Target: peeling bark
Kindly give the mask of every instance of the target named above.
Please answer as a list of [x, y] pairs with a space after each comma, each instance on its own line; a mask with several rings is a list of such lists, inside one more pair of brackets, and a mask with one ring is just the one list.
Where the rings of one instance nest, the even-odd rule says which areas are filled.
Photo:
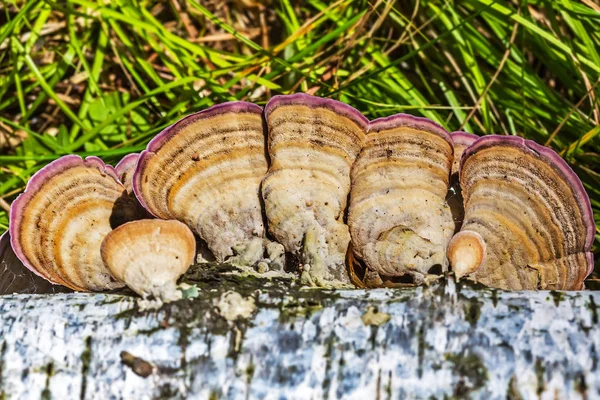
[[[425, 288], [326, 291], [300, 289], [286, 281], [265, 282], [252, 278], [204, 276], [198, 298], [179, 301], [154, 312], [140, 312], [133, 297], [116, 294], [7, 295], [0, 298], [0, 399], [54, 398], [118, 399], [185, 398], [350, 398], [354, 399], [423, 398], [595, 398], [600, 396], [600, 373], [598, 369], [600, 292], [507, 292], [444, 282]], [[228, 289], [254, 299], [256, 310], [249, 319], [225, 320], [216, 305]]]

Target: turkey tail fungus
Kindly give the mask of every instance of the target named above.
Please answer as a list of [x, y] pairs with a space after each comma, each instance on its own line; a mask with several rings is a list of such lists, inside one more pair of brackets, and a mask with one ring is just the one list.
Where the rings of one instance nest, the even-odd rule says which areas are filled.
[[140, 156], [133, 180], [134, 192], [144, 207], [154, 215], [162, 219], [175, 219], [185, 223], [205, 241], [218, 262], [229, 262], [240, 265], [253, 266], [263, 262], [278, 270], [283, 269], [283, 249], [281, 245], [266, 240], [260, 193], [261, 182], [268, 168], [265, 150], [265, 138], [261, 107], [245, 102], [232, 102], [213, 106], [208, 109], [188, 116], [163, 131], [152, 140]]
[[402, 114], [375, 120], [370, 123], [365, 143], [352, 170], [352, 187], [348, 220], [355, 257], [365, 264], [370, 274], [371, 285], [382, 284], [384, 277], [411, 277], [413, 282], [420, 283], [437, 268], [439, 272], [447, 270], [446, 247], [454, 231], [454, 225], [450, 209], [445, 200], [449, 185], [449, 179], [453, 156], [453, 144], [449, 134], [442, 127], [427, 119]]
[[302, 267], [302, 283], [314, 286], [326, 286], [350, 283], [345, 264], [345, 257], [350, 239], [348, 228], [344, 221], [344, 214], [350, 187], [350, 170], [362, 146], [368, 121], [361, 113], [346, 104], [329, 99], [324, 99], [303, 94], [294, 95], [273, 97], [266, 106], [265, 113], [268, 129], [268, 148], [271, 164], [263, 183], [262, 191], [270, 234], [285, 247], [286, 251], [298, 257]]
[[130, 153], [123, 157], [119, 163], [115, 167], [115, 171], [119, 179], [123, 184], [127, 190], [128, 193], [133, 193], [132, 181], [134, 172], [139, 158], [139, 153]]
[[[52, 283], [81, 291], [98, 291], [124, 287], [123, 280], [144, 297], [173, 300], [178, 294], [173, 283], [190, 264], [188, 250], [195, 231], [212, 253], [199, 252], [205, 261], [256, 269], [262, 275], [297, 268], [303, 285], [326, 287], [371, 287], [426, 283], [441, 276], [450, 266], [458, 279], [465, 277], [489, 286], [506, 289], [581, 290], [594, 265], [591, 249], [595, 228], [590, 201], [579, 178], [558, 154], [546, 147], [515, 136], [478, 136], [463, 132], [450, 133], [430, 119], [401, 114], [369, 121], [359, 111], [342, 102], [303, 94], [273, 96], [264, 109], [254, 104], [240, 101], [220, 104], [187, 116], [159, 133], [141, 154], [127, 154], [114, 169], [95, 157], [64, 156], [43, 168], [31, 178], [25, 191], [11, 204], [9, 234], [13, 254], [0, 250], [0, 262], [15, 267], [17, 257], [29, 270]], [[101, 256], [100, 245], [110, 232], [126, 222], [146, 218], [151, 214], [159, 219], [132, 223], [112, 233]], [[157, 262], [175, 255], [179, 261], [162, 265], [174, 275], [163, 275]], [[143, 277], [141, 287], [127, 275]], [[164, 250], [171, 245], [175, 254]]]
[[453, 175], [458, 174], [460, 165], [460, 161], [463, 153], [465, 149], [475, 142], [479, 137], [479, 136], [465, 132], [459, 131], [455, 131], [450, 134], [453, 142], [454, 150], [454, 155], [451, 174]]
[[465, 216], [461, 231], [451, 241], [448, 255], [452, 266], [459, 277], [464, 274], [471, 279], [492, 287], [514, 290], [543, 289], [576, 290], [583, 289], [583, 281], [593, 269], [593, 259], [590, 250], [594, 237], [595, 227], [589, 199], [578, 177], [561, 157], [549, 148], [518, 137], [493, 135], [481, 138], [465, 150], [460, 166], [460, 182], [464, 200]]
[[106, 236], [101, 246], [101, 254], [103, 262], [116, 278], [122, 281], [143, 298], [160, 305], [164, 302], [170, 302], [182, 298], [182, 293], [176, 289], [176, 282], [179, 277], [184, 274], [192, 263], [195, 255], [196, 247], [194, 235], [186, 225], [176, 220], [169, 220], [147, 219], [127, 223], [115, 229]]
[[36, 173], [29, 181], [25, 191], [12, 203], [10, 215], [10, 229], [11, 244], [16, 255], [27, 268], [54, 284], [60, 284], [79, 291], [99, 291], [122, 287], [123, 283], [115, 279], [102, 263], [100, 252], [100, 245], [107, 233], [127, 219], [131, 212], [119, 207], [120, 199], [127, 195], [125, 188], [118, 179], [113, 167], [106, 165], [97, 157], [88, 157], [84, 160], [77, 155], [67, 155], [49, 164]]
[[133, 176], [140, 154], [136, 153], [129, 153], [115, 166], [115, 171], [119, 179], [126, 189], [128, 196], [124, 197], [119, 200], [122, 204], [120, 206], [125, 209], [136, 213], [129, 216], [126, 220], [134, 220], [147, 218], [151, 216], [145, 208], [140, 203], [133, 191]]
[[454, 146], [454, 160], [452, 166], [452, 170], [450, 182], [450, 186], [447, 197], [447, 201], [452, 213], [455, 224], [455, 234], [460, 230], [464, 216], [463, 200], [458, 177], [459, 179], [460, 160], [465, 149], [477, 140], [480, 136], [460, 131], [450, 133]]

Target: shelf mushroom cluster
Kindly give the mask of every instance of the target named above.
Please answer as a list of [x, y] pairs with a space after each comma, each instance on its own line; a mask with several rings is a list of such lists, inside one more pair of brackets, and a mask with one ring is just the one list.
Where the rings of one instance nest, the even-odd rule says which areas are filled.
[[451, 268], [458, 278], [466, 277], [489, 286], [507, 289], [582, 289], [584, 280], [594, 267], [590, 250], [595, 231], [589, 199], [578, 177], [553, 150], [517, 137], [491, 135], [480, 138], [464, 132], [450, 132], [428, 119], [402, 114], [370, 121], [358, 111], [342, 102], [301, 94], [273, 97], [264, 109], [247, 102], [224, 103], [186, 117], [158, 134], [141, 154], [127, 155], [114, 169], [95, 157], [64, 156], [36, 173], [11, 207], [10, 234], [15, 254], [29, 269], [51, 282], [86, 291], [115, 289], [125, 284], [144, 297], [171, 300], [178, 298], [175, 282], [193, 262], [196, 249], [194, 233], [205, 242], [217, 261], [266, 272], [295, 268], [305, 285], [338, 287], [353, 283], [369, 287], [423, 282]]

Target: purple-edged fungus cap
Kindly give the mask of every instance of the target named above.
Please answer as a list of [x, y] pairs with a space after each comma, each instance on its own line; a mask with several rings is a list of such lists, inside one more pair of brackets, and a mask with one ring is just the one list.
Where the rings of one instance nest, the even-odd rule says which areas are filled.
[[332, 99], [326, 99], [304, 94], [273, 96], [264, 109], [268, 128], [268, 151], [271, 162], [269, 170], [263, 182], [262, 191], [270, 233], [288, 252], [296, 255], [303, 266], [302, 282], [307, 285], [326, 286], [331, 281], [349, 282], [346, 272], [345, 255], [350, 239], [348, 229], [343, 220], [347, 199], [350, 189], [350, 170], [363, 144], [369, 121], [360, 112], [348, 105]]
[[454, 237], [450, 245], [449, 258], [453, 267], [465, 272], [470, 278], [489, 286], [508, 289], [544, 289], [577, 290], [582, 289], [584, 280], [594, 267], [590, 249], [594, 238], [595, 226], [589, 199], [579, 178], [563, 159], [551, 149], [520, 137], [491, 135], [480, 138], [465, 150], [461, 163], [460, 178], [465, 209], [465, 217], [461, 232]]
[[114, 208], [120, 198], [126, 194], [125, 188], [119, 181], [113, 167], [105, 165], [98, 157], [87, 157], [84, 161], [80, 156], [70, 155], [59, 158], [36, 173], [29, 181], [25, 191], [12, 203], [10, 215], [10, 228], [11, 244], [17, 256], [27, 268], [54, 284], [60, 284], [79, 291], [98, 291], [122, 287], [123, 283], [115, 279], [103, 265], [100, 255], [100, 245], [106, 234], [116, 225]]
[[450, 134], [454, 144], [454, 159], [452, 167], [452, 174], [455, 174], [459, 172], [460, 161], [463, 153], [465, 149], [475, 142], [479, 137], [479, 136], [465, 132], [459, 131], [455, 131]]
[[412, 277], [415, 283], [422, 283], [432, 270], [443, 271], [447, 269], [446, 247], [454, 231], [454, 225], [451, 212], [445, 200], [447, 194], [453, 155], [453, 142], [448, 132], [442, 127], [429, 119], [405, 114], [398, 114], [371, 121], [365, 143], [352, 171], [352, 186], [348, 219], [355, 259], [361, 260], [369, 270], [381, 276], [373, 281], [384, 282], [386, 277], [395, 278], [407, 275]]
[[115, 166], [115, 171], [119, 179], [126, 188], [128, 193], [131, 194], [133, 193], [133, 189], [132, 184], [133, 176], [140, 154], [136, 153], [130, 153], [123, 157], [119, 163]]
[[221, 104], [185, 117], [157, 135], [140, 155], [133, 179], [134, 192], [141, 203], [149, 212], [161, 219], [174, 219], [183, 222], [205, 241], [218, 262], [225, 262], [235, 255], [238, 263], [251, 266], [259, 262], [265, 252], [260, 250], [266, 245], [260, 194], [261, 182], [267, 171], [268, 163], [265, 148], [265, 134], [261, 107], [254, 104], [240, 101]]

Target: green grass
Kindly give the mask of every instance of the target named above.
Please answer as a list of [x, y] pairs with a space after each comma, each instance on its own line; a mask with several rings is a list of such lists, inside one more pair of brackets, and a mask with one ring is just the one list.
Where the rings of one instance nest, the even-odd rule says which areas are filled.
[[496, 133], [523, 136], [548, 145], [561, 153], [579, 174], [591, 198], [597, 224], [600, 219], [600, 8], [590, 1], [501, 1], [485, 0], [441, 1], [377, 1], [273, 0], [269, 2], [174, 0], [160, 2], [152, 1], [32, 0], [7, 2], [0, 4], [0, 199], [0, 232], [8, 227], [7, 205], [23, 190], [28, 178], [46, 163], [67, 153], [96, 154], [113, 164], [129, 152], [140, 151], [157, 132], [188, 113], [220, 102], [241, 99], [263, 104], [272, 94], [303, 91], [348, 102], [371, 118], [403, 112], [429, 117], [451, 130], [463, 129], [478, 134]]

